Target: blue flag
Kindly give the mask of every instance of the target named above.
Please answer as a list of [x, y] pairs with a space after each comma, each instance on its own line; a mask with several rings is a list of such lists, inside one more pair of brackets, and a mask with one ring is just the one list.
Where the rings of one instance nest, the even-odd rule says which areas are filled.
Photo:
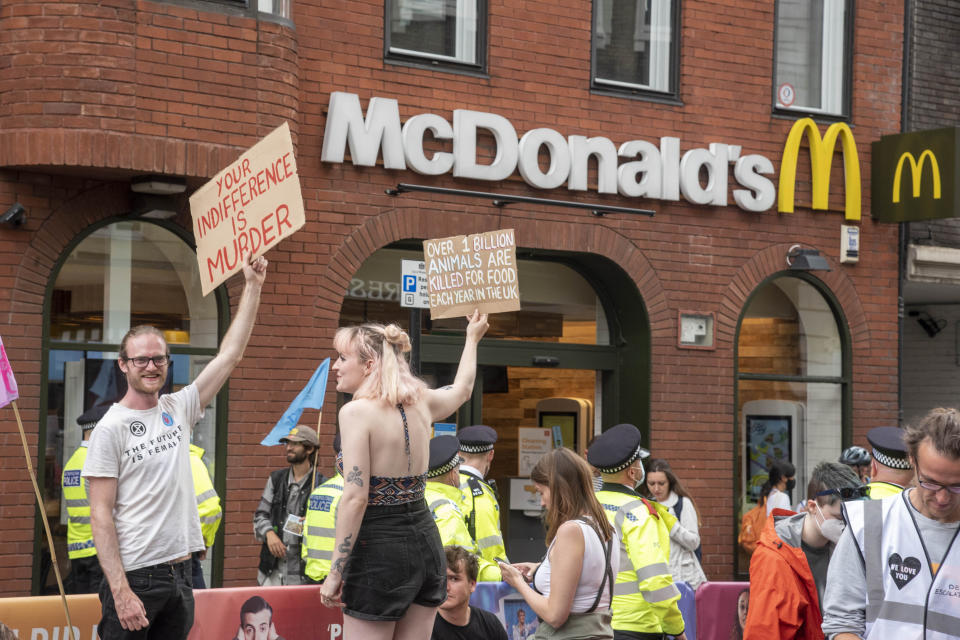
[[280, 444], [280, 440], [287, 435], [297, 425], [304, 408], [322, 409], [328, 377], [330, 363], [330, 359], [326, 358], [314, 373], [304, 389], [299, 393], [281, 417], [279, 421], [267, 436], [261, 441], [261, 445], [270, 446]]

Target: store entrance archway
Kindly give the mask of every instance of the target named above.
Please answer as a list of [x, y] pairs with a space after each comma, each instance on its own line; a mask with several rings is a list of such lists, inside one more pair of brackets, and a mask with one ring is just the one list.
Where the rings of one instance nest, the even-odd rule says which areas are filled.
[[[530, 541], [527, 530], [510, 539], [510, 488], [515, 478], [521, 478], [531, 455], [521, 445], [520, 430], [545, 427], [559, 426], [559, 441], [582, 452], [592, 435], [622, 421], [637, 424], [649, 442], [650, 332], [646, 309], [635, 283], [621, 267], [604, 256], [583, 253], [517, 249], [522, 310], [491, 316], [491, 330], [478, 349], [479, 374], [472, 397], [449, 422], [458, 428], [484, 423], [497, 429], [499, 438], [490, 474], [501, 492], [501, 513], [509, 548]], [[400, 307], [399, 285], [401, 260], [424, 260], [418, 243], [397, 243], [372, 254], [352, 277], [341, 309], [340, 326], [368, 322], [394, 322], [408, 328], [410, 311]], [[462, 348], [464, 323], [458, 319], [430, 321], [428, 311], [422, 312], [421, 373], [433, 388], [453, 381]], [[537, 411], [538, 403], [553, 398], [570, 398], [589, 408], [589, 424], [582, 431], [570, 427], [569, 411]], [[542, 528], [534, 544], [542, 555]], [[540, 423], [545, 413], [551, 422]]]

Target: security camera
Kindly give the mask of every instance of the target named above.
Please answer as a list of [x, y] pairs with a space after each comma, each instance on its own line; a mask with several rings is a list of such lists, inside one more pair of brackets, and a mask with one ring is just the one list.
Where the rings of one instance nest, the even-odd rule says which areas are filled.
[[2, 216], [0, 216], [0, 223], [6, 224], [15, 227], [21, 226], [25, 221], [26, 215], [26, 211], [23, 205], [18, 202], [16, 202], [4, 212]]

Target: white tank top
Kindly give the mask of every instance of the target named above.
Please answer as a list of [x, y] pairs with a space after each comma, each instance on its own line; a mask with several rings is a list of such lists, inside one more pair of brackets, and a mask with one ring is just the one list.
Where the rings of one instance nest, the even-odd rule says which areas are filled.
[[[591, 525], [579, 520], [574, 520], [581, 530], [584, 540], [584, 556], [580, 576], [571, 610], [572, 614], [588, 612], [595, 601], [606, 571], [604, 547], [598, 535]], [[553, 545], [552, 542], [546, 556], [534, 575], [534, 588], [543, 595], [549, 596], [551, 571], [549, 555]], [[610, 606], [610, 591], [609, 584], [605, 584], [601, 597], [596, 610], [604, 610]], [[619, 567], [619, 544], [613, 543], [611, 547], [611, 567]]]

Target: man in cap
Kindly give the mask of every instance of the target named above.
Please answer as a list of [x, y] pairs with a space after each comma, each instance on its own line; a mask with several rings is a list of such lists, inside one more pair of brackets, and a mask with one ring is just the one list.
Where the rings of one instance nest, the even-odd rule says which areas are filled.
[[219, 497], [212, 483], [206, 463], [203, 461], [204, 449], [194, 444], [190, 444], [190, 461], [198, 512], [201, 524], [201, 530], [206, 548], [201, 551], [193, 551], [191, 560], [194, 589], [205, 589], [206, 585], [203, 574], [202, 561], [206, 558], [208, 550], [214, 543], [216, 534], [222, 519], [222, 509]]
[[468, 531], [475, 541], [482, 557], [492, 562], [507, 562], [507, 558], [501, 530], [499, 505], [496, 493], [491, 484], [485, 481], [494, 456], [494, 446], [497, 439], [497, 432], [487, 425], [473, 425], [460, 430], [457, 435], [460, 445], [460, 454], [462, 461], [460, 467], [460, 488], [464, 498], [464, 516], [467, 522]]
[[301, 557], [301, 541], [306, 508], [311, 491], [324, 480], [323, 476], [313, 473], [319, 439], [315, 430], [305, 425], [298, 425], [280, 440], [286, 451], [286, 460], [289, 466], [272, 472], [268, 478], [261, 500], [254, 514], [254, 530], [257, 540], [262, 542], [258, 572], [258, 584], [262, 586], [297, 585], [304, 583], [304, 563]]
[[773, 637], [807, 640], [822, 640], [821, 624], [824, 588], [827, 580], [827, 568], [836, 543], [844, 529], [843, 506], [845, 500], [861, 500], [867, 496], [857, 474], [850, 466], [832, 462], [820, 462], [812, 471], [802, 513], [774, 508], [750, 562], [750, 599], [743, 640], [768, 640]]
[[[301, 556], [305, 563], [305, 574], [309, 580], [315, 583], [322, 583], [330, 570], [335, 540], [335, 531], [336, 515], [343, 492], [343, 480], [336, 463], [334, 475], [316, 488], [310, 496], [305, 517]], [[333, 447], [335, 458], [340, 456], [340, 433], [334, 436]]]
[[957, 569], [960, 565], [960, 414], [957, 409], [939, 408], [931, 411], [917, 424], [906, 427], [903, 437], [917, 485], [888, 498], [845, 504], [849, 525], [831, 559], [825, 598], [823, 632], [839, 640], [877, 640], [917, 638], [943, 640], [960, 638], [960, 593]]
[[897, 427], [886, 426], [873, 428], [867, 434], [867, 438], [872, 448], [872, 456], [870, 472], [871, 481], [869, 485], [871, 499], [879, 499], [898, 494], [911, 484], [913, 477], [913, 472], [903, 440], [903, 430]]
[[65, 592], [73, 594], [98, 593], [103, 576], [95, 548], [90, 520], [90, 507], [85, 484], [80, 476], [87, 456], [89, 440], [94, 428], [109, 409], [109, 405], [100, 405], [85, 412], [76, 420], [82, 431], [82, 441], [65, 465], [62, 474], [62, 494], [65, 501], [68, 517], [67, 540], [67, 551], [70, 562], [70, 571], [65, 582]]
[[666, 634], [685, 640], [684, 623], [678, 607], [680, 596], [669, 570], [669, 531], [677, 520], [640, 496], [634, 489], [644, 481], [642, 461], [650, 453], [641, 446], [641, 432], [632, 424], [619, 424], [607, 430], [595, 438], [587, 453], [587, 461], [600, 471], [603, 483], [596, 495], [610, 521], [617, 531], [621, 546], [621, 561], [614, 588], [612, 625], [615, 640], [625, 640], [633, 638], [662, 638]]
[[[425, 499], [439, 530], [441, 540], [444, 546], [460, 546], [479, 556], [479, 550], [469, 533], [462, 512], [463, 497], [460, 490], [460, 459], [458, 452], [460, 444], [456, 436], [449, 435], [434, 437], [429, 444], [429, 462], [425, 492]], [[487, 560], [478, 556], [479, 569], [478, 577], [479, 581], [501, 581], [500, 567], [494, 562]]]

